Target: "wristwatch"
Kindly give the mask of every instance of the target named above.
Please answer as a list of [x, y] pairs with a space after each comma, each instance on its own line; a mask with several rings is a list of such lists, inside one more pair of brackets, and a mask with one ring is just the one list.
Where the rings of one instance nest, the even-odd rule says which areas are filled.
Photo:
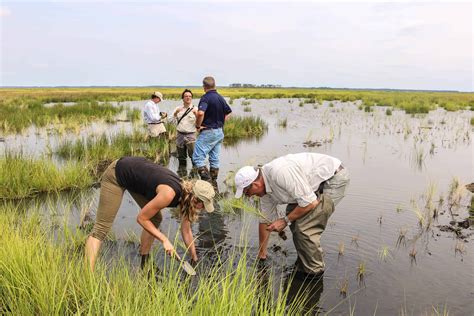
[[287, 225], [291, 225], [293, 223], [289, 220], [288, 216], [284, 216], [284, 218], [283, 218]]

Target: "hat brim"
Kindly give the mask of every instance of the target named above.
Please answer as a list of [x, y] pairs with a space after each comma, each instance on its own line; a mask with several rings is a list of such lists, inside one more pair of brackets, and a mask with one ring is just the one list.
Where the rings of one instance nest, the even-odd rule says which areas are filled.
[[239, 188], [239, 187], [236, 189], [235, 198], [240, 198], [243, 194], [243, 192], [244, 188]]
[[208, 200], [210, 201], [203, 201], [204, 207], [205, 210], [209, 213], [214, 212], [214, 207], [213, 200]]

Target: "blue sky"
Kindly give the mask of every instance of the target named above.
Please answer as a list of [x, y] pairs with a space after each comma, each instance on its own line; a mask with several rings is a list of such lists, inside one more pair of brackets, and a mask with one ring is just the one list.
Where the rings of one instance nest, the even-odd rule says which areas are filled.
[[366, 3], [358, 2], [339, 3], [325, 2], [253, 2], [249, 1], [225, 2], [192, 2], [56, 1], [42, 2], [4, 1], [0, 4], [1, 34], [1, 86], [114, 85], [200, 85], [203, 75], [213, 75], [220, 86], [236, 82], [306, 87], [424, 89], [473, 91], [473, 6], [471, 2]]

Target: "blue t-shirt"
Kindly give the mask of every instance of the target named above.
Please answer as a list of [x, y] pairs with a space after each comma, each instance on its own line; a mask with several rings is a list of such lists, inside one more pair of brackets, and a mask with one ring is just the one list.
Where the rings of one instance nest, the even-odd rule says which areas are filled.
[[198, 107], [198, 111], [204, 111], [204, 118], [202, 124], [204, 126], [207, 128], [222, 128], [224, 124], [224, 119], [226, 115], [233, 112], [222, 96], [218, 94], [216, 90], [210, 90], [205, 93], [201, 98]]

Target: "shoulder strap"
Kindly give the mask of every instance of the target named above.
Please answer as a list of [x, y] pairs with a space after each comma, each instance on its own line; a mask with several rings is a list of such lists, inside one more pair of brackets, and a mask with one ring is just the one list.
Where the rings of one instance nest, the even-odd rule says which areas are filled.
[[194, 107], [195, 106], [191, 106], [191, 107], [187, 109], [183, 115], [181, 116], [177, 122], [177, 125], [179, 125], [179, 124], [186, 115], [190, 113], [190, 112]]

